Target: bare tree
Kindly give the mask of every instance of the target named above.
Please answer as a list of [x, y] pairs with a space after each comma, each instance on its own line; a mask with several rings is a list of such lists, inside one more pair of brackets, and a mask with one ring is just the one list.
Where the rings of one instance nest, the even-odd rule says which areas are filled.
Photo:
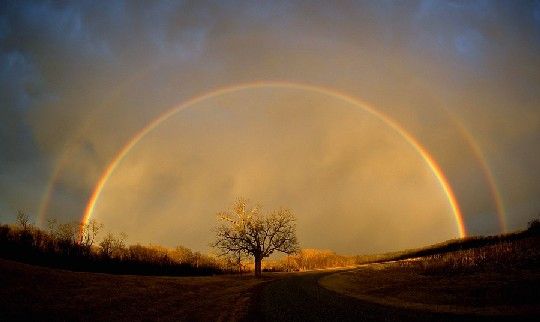
[[239, 199], [233, 205], [233, 209], [218, 213], [218, 220], [220, 223], [216, 230], [216, 239], [212, 246], [221, 250], [223, 255], [242, 253], [253, 256], [255, 263], [255, 276], [261, 276], [261, 264], [263, 259], [269, 256], [276, 251], [282, 252], [288, 254], [294, 253], [299, 250], [296, 234], [295, 218], [293, 212], [289, 209], [284, 208], [264, 214], [261, 211], [261, 207], [257, 205], [251, 208], [247, 208], [247, 201], [243, 199]]
[[53, 218], [49, 219], [47, 219], [47, 226], [49, 231], [49, 235], [52, 237], [56, 236], [55, 235], [57, 223], [57, 219]]
[[123, 232], [118, 235], [118, 237], [113, 234], [109, 232], [103, 239], [99, 244], [100, 250], [101, 255], [107, 258], [116, 258], [121, 259], [126, 251], [126, 247], [125, 242], [128, 236]]
[[113, 246], [114, 241], [115, 243], [115, 238], [113, 234], [109, 232], [106, 235], [103, 239], [99, 244], [100, 248], [100, 254], [105, 257], [109, 258], [112, 256]]
[[18, 210], [17, 213], [17, 221], [18, 225], [22, 228], [23, 231], [27, 231], [30, 229], [31, 225], [29, 217], [24, 211], [20, 210]]
[[87, 223], [81, 222], [79, 226], [79, 244], [89, 249], [92, 247], [99, 232], [103, 228], [104, 224], [98, 222], [94, 219], [90, 219]]
[[247, 255], [241, 251], [238, 251], [231, 254], [229, 254], [231, 258], [230, 259], [231, 263], [238, 269], [238, 273], [241, 275], [245, 266], [246, 265], [243, 265], [244, 260], [247, 260]]
[[172, 252], [172, 257], [180, 263], [193, 263], [195, 260], [195, 256], [192, 250], [186, 247], [180, 245], [175, 248], [174, 252]]
[[78, 235], [78, 223], [74, 222], [69, 222], [71, 223], [61, 223], [57, 225], [55, 235], [56, 239], [66, 244], [67, 245], [73, 245], [77, 243]]

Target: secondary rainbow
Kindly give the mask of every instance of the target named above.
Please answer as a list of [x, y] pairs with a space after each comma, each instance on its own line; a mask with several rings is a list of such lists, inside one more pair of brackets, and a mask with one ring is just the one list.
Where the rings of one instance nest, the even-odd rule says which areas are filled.
[[479, 164], [490, 191], [491, 196], [495, 204], [497, 215], [498, 223], [502, 233], [508, 233], [508, 228], [506, 218], [506, 213], [503, 199], [497, 187], [496, 180], [480, 147], [476, 141], [470, 133], [465, 127], [462, 122], [454, 118], [457, 125], [458, 130], [468, 143], [472, 150], [474, 156]]
[[91, 217], [97, 202], [102, 191], [111, 175], [124, 158], [137, 143], [166, 120], [184, 109], [208, 99], [240, 91], [261, 88], [282, 88], [303, 90], [323, 94], [337, 98], [350, 104], [358, 107], [378, 118], [395, 131], [409, 143], [421, 156], [437, 179], [441, 187], [446, 195], [455, 218], [458, 232], [461, 237], [465, 237], [467, 233], [462, 214], [458, 202], [449, 182], [439, 165], [422, 145], [415, 138], [396, 122], [386, 115], [360, 100], [335, 90], [313, 85], [281, 81], [264, 81], [241, 84], [219, 88], [192, 98], [164, 112], [149, 123], [132, 137], [119, 151], [105, 169], [96, 184], [88, 201], [84, 211], [82, 221], [86, 224]]

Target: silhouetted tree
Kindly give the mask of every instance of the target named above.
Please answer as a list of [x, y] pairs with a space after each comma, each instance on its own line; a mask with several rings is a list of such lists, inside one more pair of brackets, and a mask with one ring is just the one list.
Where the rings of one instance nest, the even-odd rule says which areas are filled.
[[[540, 219], [536, 218], [529, 221], [527, 227], [527, 233], [531, 234], [532, 235], [540, 235]], [[540, 215], [539, 216], [540, 218]]]
[[230, 254], [243, 253], [254, 257], [255, 265], [255, 276], [261, 276], [261, 264], [263, 259], [269, 256], [276, 251], [282, 252], [288, 254], [294, 253], [299, 250], [296, 234], [295, 218], [292, 211], [284, 208], [264, 214], [261, 211], [261, 207], [257, 205], [251, 208], [247, 208], [247, 201], [243, 199], [239, 199], [233, 205], [232, 210], [228, 210], [218, 213], [218, 219], [220, 223], [216, 230], [216, 239], [213, 246], [221, 250], [223, 254]]
[[18, 209], [17, 214], [17, 223], [19, 227], [20, 225], [19, 237], [22, 246], [27, 248], [31, 247], [34, 241], [33, 239], [32, 228], [29, 217], [26, 213]]
[[29, 217], [26, 213], [18, 209], [16, 219], [17, 223], [21, 228], [24, 231], [28, 231], [31, 227], [31, 225]]

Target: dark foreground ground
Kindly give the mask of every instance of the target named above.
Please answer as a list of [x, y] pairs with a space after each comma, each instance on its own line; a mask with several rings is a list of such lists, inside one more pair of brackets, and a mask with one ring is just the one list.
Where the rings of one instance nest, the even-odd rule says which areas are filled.
[[0, 321], [152, 321], [156, 320], [167, 321], [232, 321], [241, 319], [245, 315], [254, 287], [264, 281], [245, 276], [175, 277], [165, 277], [103, 274], [99, 273], [75, 272], [41, 267], [0, 259]]
[[320, 279], [333, 274], [332, 272], [313, 272], [296, 275], [266, 283], [257, 287], [258, 291], [246, 318], [247, 321], [538, 321], [539, 316], [529, 315], [522, 315], [498, 316], [494, 315], [484, 316], [465, 314], [435, 313], [423, 310], [414, 310], [376, 304], [367, 301], [363, 301], [328, 290], [319, 284]]
[[247, 276], [181, 277], [156, 277], [74, 272], [38, 267], [0, 259], [0, 321], [26, 320], [97, 321], [131, 321], [150, 320], [173, 321], [385, 321], [537, 321], [539, 316], [530, 315], [508, 316], [481, 316], [466, 314], [435, 313], [423, 310], [414, 310], [364, 301], [321, 287], [320, 280], [335, 275], [336, 271], [267, 274], [262, 280]]

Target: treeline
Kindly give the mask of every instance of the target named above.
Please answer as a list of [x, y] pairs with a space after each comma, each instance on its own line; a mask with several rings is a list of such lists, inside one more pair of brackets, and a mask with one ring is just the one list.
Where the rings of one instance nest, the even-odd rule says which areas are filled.
[[317, 249], [301, 249], [298, 253], [290, 255], [276, 261], [269, 261], [264, 264], [264, 271], [304, 271], [309, 270], [331, 268], [351, 266], [355, 264], [356, 257], [352, 256], [347, 256], [336, 254], [334, 251]]
[[[254, 270], [252, 259], [244, 256], [216, 257], [203, 254], [182, 246], [171, 248], [155, 245], [126, 245], [126, 235], [122, 233], [118, 234], [108, 233], [98, 240], [98, 235], [103, 231], [103, 225], [94, 220], [84, 223], [59, 223], [55, 220], [48, 220], [48, 230], [39, 229], [30, 223], [28, 216], [20, 212], [17, 216], [17, 223], [13, 225], [0, 224], [0, 257], [38, 265], [80, 271], [86, 271], [125, 274], [189, 276], [190, 275], [208, 275], [224, 273], [242, 273]], [[263, 262], [265, 271], [301, 271], [354, 265], [356, 257], [339, 255], [330, 250], [302, 249], [301, 251], [278, 260]]]
[[85, 271], [127, 274], [158, 275], [211, 275], [235, 270], [234, 266], [228, 261], [219, 259], [193, 251], [181, 246], [171, 249], [160, 246], [126, 245], [126, 235], [107, 233], [98, 244], [97, 237], [104, 226], [92, 220], [85, 224], [71, 223], [58, 223], [53, 220], [49, 221], [47, 232], [32, 225], [26, 215], [20, 212], [17, 216], [17, 225], [0, 225], [0, 256], [6, 258], [33, 264], [79, 271]]

